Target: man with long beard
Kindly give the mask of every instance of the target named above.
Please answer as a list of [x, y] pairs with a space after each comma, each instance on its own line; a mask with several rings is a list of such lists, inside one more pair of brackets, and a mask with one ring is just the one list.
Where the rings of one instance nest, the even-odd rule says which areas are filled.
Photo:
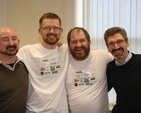
[[20, 61], [16, 55], [19, 49], [19, 45], [20, 41], [17, 35], [13, 29], [6, 27], [2, 28], [0, 28], [0, 113], [25, 113], [26, 109], [27, 96], [28, 86], [28, 73], [26, 68], [24, 64]]
[[68, 49], [67, 45], [64, 44], [60, 47], [58, 47], [57, 42], [58, 42], [63, 31], [63, 28], [61, 28], [61, 20], [59, 16], [53, 13], [50, 12], [48, 13], [43, 14], [39, 21], [39, 30], [38, 28], [39, 33], [42, 37], [42, 41], [43, 42], [32, 45], [27, 45], [23, 47], [19, 50], [18, 55], [23, 61], [27, 67], [27, 68], [29, 72], [29, 78], [30, 82], [28, 99], [27, 106], [27, 113], [68, 113], [68, 108], [66, 96], [65, 81], [65, 77], [68, 66]]
[[109, 52], [114, 56], [115, 60], [114, 60], [108, 64], [107, 69], [108, 88], [109, 90], [113, 87], [114, 88], [117, 95], [117, 100], [113, 110], [112, 113], [141, 113], [141, 70], [141, 55], [139, 55], [132, 53], [128, 50], [129, 45], [128, 40], [127, 34], [125, 30], [125, 29], [118, 27], [113, 27], [106, 30], [104, 36], [105, 42], [107, 46]]
[[67, 38], [68, 44], [70, 51], [71, 54], [69, 62], [69, 66], [66, 79], [66, 83], [68, 100], [69, 109], [70, 113], [109, 113], [108, 95], [107, 88], [106, 69], [107, 65], [113, 58], [111, 54], [103, 50], [94, 50], [90, 49], [90, 43], [91, 45], [90, 37], [88, 33], [84, 28], [76, 27], [72, 29], [68, 32]]

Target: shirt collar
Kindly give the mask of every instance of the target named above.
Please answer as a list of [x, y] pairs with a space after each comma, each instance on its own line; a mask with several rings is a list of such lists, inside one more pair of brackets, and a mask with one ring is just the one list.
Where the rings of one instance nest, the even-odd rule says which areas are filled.
[[15, 62], [13, 67], [9, 66], [10, 65], [3, 63], [1, 60], [0, 63], [1, 64], [7, 68], [12, 71], [15, 69], [15, 65], [19, 62], [20, 62], [20, 60], [17, 56], [16, 62]]

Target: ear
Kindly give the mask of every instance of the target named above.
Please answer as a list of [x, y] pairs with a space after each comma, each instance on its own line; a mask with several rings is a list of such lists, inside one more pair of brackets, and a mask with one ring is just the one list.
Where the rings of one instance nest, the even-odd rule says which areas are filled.
[[90, 46], [91, 44], [91, 39], [89, 42]]
[[129, 44], [127, 40], [126, 44], [127, 42], [127, 47], [129, 47]]
[[41, 36], [42, 33], [41, 28], [39, 28], [38, 31], [38, 32]]
[[60, 36], [63, 32], [63, 28], [60, 28]]
[[20, 43], [20, 39], [18, 39], [19, 44]]

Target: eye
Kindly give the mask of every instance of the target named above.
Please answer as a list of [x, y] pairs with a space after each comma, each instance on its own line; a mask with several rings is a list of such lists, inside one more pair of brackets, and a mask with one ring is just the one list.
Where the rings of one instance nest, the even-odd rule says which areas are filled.
[[112, 42], [108, 43], [109, 46], [113, 46], [115, 43], [116, 42]]
[[10, 40], [7, 38], [3, 38], [2, 41], [4, 42], [8, 42]]
[[48, 27], [44, 27], [43, 30], [50, 30], [52, 28]]
[[58, 27], [54, 27], [53, 30], [55, 31], [59, 31], [61, 29]]
[[81, 39], [80, 41], [81, 43], [85, 42], [85, 39]]
[[17, 37], [12, 37], [13, 42], [14, 41], [17, 40]]
[[41, 28], [45, 31], [50, 31], [52, 29], [49, 27], [48, 27]]
[[71, 41], [72, 44], [76, 44], [78, 42], [76, 41]]
[[123, 42], [125, 40], [119, 40], [115, 43], [119, 44]]

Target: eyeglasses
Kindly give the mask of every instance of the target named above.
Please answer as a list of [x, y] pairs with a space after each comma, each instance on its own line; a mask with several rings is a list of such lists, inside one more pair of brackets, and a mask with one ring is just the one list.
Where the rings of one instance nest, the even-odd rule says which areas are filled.
[[52, 28], [54, 32], [56, 32], [60, 30], [62, 28], [58, 27], [51, 27], [53, 28], [49, 27], [43, 27], [45, 28], [40, 28], [43, 30], [47, 32], [49, 32], [51, 31]]
[[112, 42], [108, 43], [108, 46], [112, 47], [116, 45], [114, 44], [120, 45], [126, 40], [117, 40], [116, 42]]

